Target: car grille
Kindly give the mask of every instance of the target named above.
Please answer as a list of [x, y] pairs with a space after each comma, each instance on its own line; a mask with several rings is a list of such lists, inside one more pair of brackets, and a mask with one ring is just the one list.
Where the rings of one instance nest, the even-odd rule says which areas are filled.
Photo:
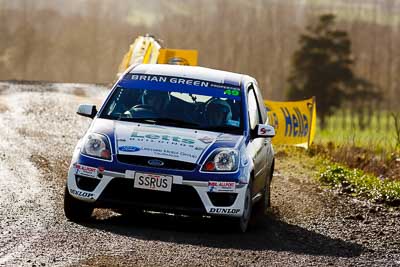
[[103, 205], [112, 207], [127, 206], [135, 206], [150, 210], [171, 211], [175, 212], [178, 211], [205, 213], [204, 206], [197, 192], [192, 186], [173, 184], [170, 192], [156, 191], [144, 189], [134, 188], [134, 180], [125, 178], [114, 178], [108, 185], [100, 196], [99, 201]]
[[237, 197], [237, 193], [225, 193], [211, 192], [207, 192], [209, 198], [214, 206], [227, 207], [233, 205]]
[[96, 187], [99, 184], [100, 180], [95, 178], [86, 177], [78, 175], [75, 175], [76, 183], [79, 189], [87, 191], [93, 191]]
[[[175, 160], [160, 158], [147, 157], [143, 156], [121, 155], [117, 155], [117, 160], [124, 163], [135, 165], [150, 167], [155, 168], [168, 169], [183, 170], [187, 170], [191, 171], [195, 169], [197, 165], [193, 163], [184, 162]], [[149, 160], [159, 160], [163, 162], [165, 164], [162, 166], [153, 166], [148, 163]]]

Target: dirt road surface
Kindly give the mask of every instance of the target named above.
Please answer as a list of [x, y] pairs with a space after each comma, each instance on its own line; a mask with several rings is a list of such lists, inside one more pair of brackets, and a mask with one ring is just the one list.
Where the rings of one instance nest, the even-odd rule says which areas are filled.
[[101, 103], [107, 92], [107, 88], [93, 85], [71, 84], [19, 83], [0, 82], [0, 266], [174, 266], [178, 265], [231, 266], [400, 266], [400, 212], [345, 196], [341, 196], [320, 187], [314, 180], [315, 172], [313, 165], [299, 155], [293, 156], [278, 152], [276, 172], [272, 186], [272, 211], [270, 216], [257, 223], [248, 234], [239, 234], [227, 229], [224, 224], [205, 218], [191, 218], [157, 214], [146, 214], [140, 217], [124, 216], [105, 210], [96, 210], [92, 220], [82, 225], [66, 220], [63, 213], [63, 194], [67, 171], [74, 146], [89, 125], [90, 119], [77, 116], [75, 112], [80, 103]]

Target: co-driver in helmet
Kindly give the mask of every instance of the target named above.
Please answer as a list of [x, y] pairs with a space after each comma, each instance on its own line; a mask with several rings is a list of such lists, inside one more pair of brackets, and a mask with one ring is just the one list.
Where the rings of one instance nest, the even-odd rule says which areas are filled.
[[232, 113], [230, 105], [225, 101], [221, 99], [214, 99], [207, 103], [207, 104], [205, 108], [205, 118], [209, 126], [214, 127], [223, 126], [228, 125], [229, 122], [232, 118]]

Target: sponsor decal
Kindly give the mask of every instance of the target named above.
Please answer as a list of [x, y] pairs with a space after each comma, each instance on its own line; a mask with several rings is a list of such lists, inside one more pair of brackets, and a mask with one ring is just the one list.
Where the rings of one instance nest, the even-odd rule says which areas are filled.
[[270, 128], [265, 127], [267, 126], [259, 126], [258, 131], [258, 135], [265, 136], [271, 135], [272, 133], [272, 129]]
[[296, 137], [299, 136], [301, 137], [308, 136], [309, 128], [309, 122], [307, 114], [302, 113], [300, 109], [295, 107], [292, 112], [286, 107], [281, 107], [280, 109], [284, 117], [285, 121], [285, 136], [292, 136]]
[[316, 112], [315, 101], [314, 97], [313, 98], [300, 101], [282, 102], [264, 100], [264, 105], [265, 104], [269, 120], [269, 124], [275, 128], [275, 132], [276, 134], [272, 141], [275, 144], [295, 145], [307, 147], [312, 143], [315, 133]]
[[131, 77], [132, 80], [140, 81], [144, 81], [168, 83], [177, 84], [188, 85], [192, 85], [202, 87], [209, 87], [210, 82], [192, 79], [180, 78], [176, 77], [164, 76], [160, 76], [133, 74]]
[[240, 209], [223, 208], [211, 208], [209, 212], [211, 213], [226, 214], [236, 214], [240, 212]]
[[178, 143], [181, 145], [184, 144], [194, 144], [195, 142], [195, 140], [193, 139], [185, 138], [178, 136], [167, 135], [149, 134], [142, 134], [138, 132], [132, 132], [130, 139], [133, 140], [135, 139], [133, 138], [143, 138], [151, 140], [155, 140], [168, 141]]
[[272, 131], [271, 129], [266, 127], [267, 126], [259, 126], [258, 131], [258, 135], [262, 136], [266, 136], [271, 135], [271, 131]]
[[120, 151], [129, 152], [136, 152], [142, 150], [138, 147], [134, 146], [120, 146], [119, 149]]
[[74, 174], [79, 175], [93, 178], [96, 177], [97, 177], [98, 169], [94, 167], [87, 166], [79, 164], [75, 164], [76, 173]]
[[208, 191], [211, 192], [235, 192], [236, 187], [236, 183], [234, 182], [223, 182], [213, 181], [209, 181], [208, 184]]
[[[168, 129], [148, 128], [145, 131], [134, 128], [128, 126], [121, 123], [117, 125], [116, 133], [117, 137], [117, 140], [123, 139], [127, 141], [118, 141], [118, 153], [125, 155], [135, 155], [156, 158], [160, 158], [176, 160], [187, 162], [195, 163], [203, 152], [215, 138], [211, 138], [212, 134], [207, 136], [198, 134], [191, 131], [187, 132], [181, 131], [176, 132], [176, 134], [172, 134]], [[206, 137], [206, 142], [198, 140]], [[145, 127], [139, 127], [142, 129]], [[150, 163], [148, 164], [155, 166]]]
[[80, 191], [79, 190], [69, 189], [69, 191], [70, 193], [81, 197], [92, 198], [93, 198], [94, 194], [92, 193]]
[[236, 90], [226, 89], [225, 91], [224, 89], [224, 94], [227, 95], [239, 96], [240, 94], [240, 90]]
[[[127, 86], [128, 88], [134, 84], [135, 84], [135, 88], [141, 88], [149, 90], [163, 90], [172, 92], [181, 92], [197, 94], [203, 94], [211, 96], [228, 98], [230, 99], [241, 100], [241, 91], [239, 85], [235, 82], [225, 81], [225, 83], [220, 83], [211, 81], [196, 79], [181, 77], [176, 77], [161, 75], [156, 75], [140, 74], [130, 73], [123, 77], [125, 78], [119, 83], [122, 86]], [[180, 85], [182, 86], [175, 86]]]

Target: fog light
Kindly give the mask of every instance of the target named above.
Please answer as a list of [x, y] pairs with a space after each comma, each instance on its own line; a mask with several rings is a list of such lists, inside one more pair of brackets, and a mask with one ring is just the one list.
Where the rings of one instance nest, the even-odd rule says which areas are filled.
[[215, 169], [215, 165], [214, 162], [208, 162], [204, 165], [204, 169], [207, 171], [213, 171]]

